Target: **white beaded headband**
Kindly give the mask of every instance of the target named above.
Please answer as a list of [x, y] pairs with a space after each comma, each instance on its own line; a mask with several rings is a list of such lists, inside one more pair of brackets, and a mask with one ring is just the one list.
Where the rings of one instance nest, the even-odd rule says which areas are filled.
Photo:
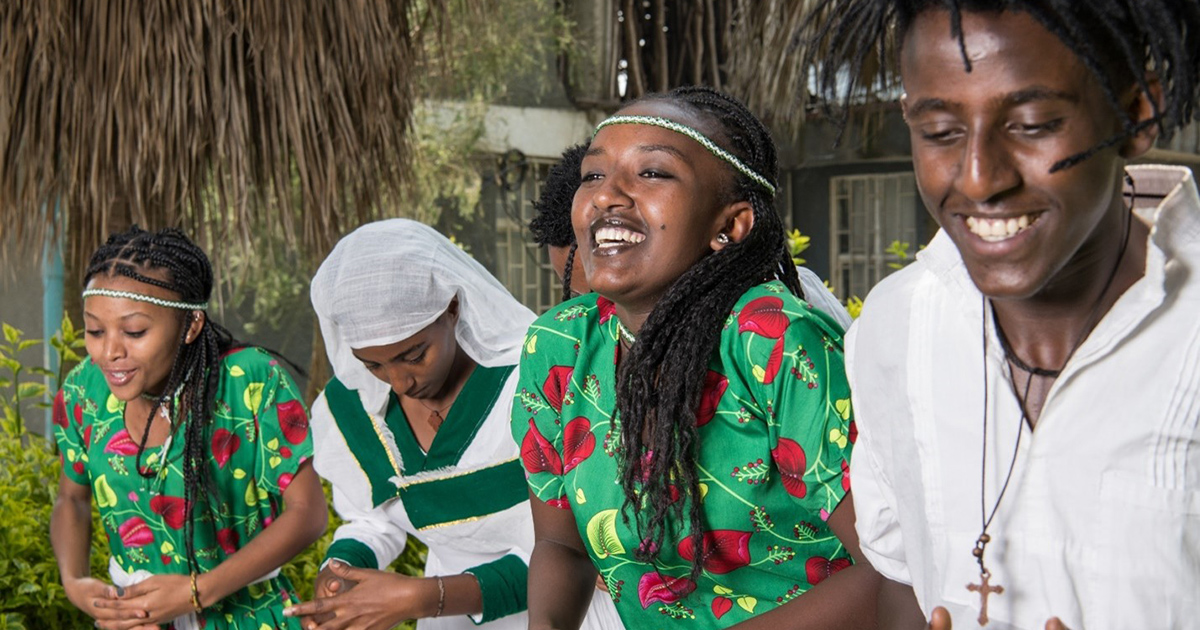
[[774, 195], [776, 191], [775, 186], [766, 178], [752, 169], [731, 153], [723, 149], [707, 137], [692, 127], [662, 117], [637, 115], [615, 115], [601, 122], [596, 128], [597, 132], [607, 126], [617, 124], [641, 124], [655, 126], [673, 131], [687, 136], [699, 143], [715, 156], [727, 162], [738, 171]]
[[99, 296], [127, 299], [144, 302], [164, 307], [185, 310], [204, 310], [208, 309], [208, 303], [191, 303], [167, 300], [139, 293], [98, 288], [96, 289], [88, 289], [82, 292], [82, 297]]

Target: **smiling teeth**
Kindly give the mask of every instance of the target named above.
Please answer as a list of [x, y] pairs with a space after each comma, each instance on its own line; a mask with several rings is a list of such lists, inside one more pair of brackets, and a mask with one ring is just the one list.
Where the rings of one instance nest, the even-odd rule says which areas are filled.
[[1037, 219], [1029, 215], [1023, 215], [1019, 217], [1006, 219], [991, 219], [972, 217], [967, 217], [965, 221], [967, 227], [971, 232], [987, 242], [997, 242], [1011, 238], [1034, 223]]
[[624, 228], [612, 227], [605, 227], [597, 230], [595, 234], [596, 243], [600, 247], [613, 247], [625, 244], [638, 244], [645, 240], [645, 235]]

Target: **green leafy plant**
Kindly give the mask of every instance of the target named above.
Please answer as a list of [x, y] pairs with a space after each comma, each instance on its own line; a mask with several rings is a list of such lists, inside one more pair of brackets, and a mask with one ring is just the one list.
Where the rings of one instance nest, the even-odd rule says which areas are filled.
[[25, 339], [22, 331], [4, 322], [1, 326], [4, 339], [0, 343], [0, 409], [4, 413], [0, 423], [6, 431], [13, 435], [19, 436], [26, 430], [22, 410], [24, 403], [33, 402], [36, 406], [45, 407], [49, 405], [46, 399], [47, 388], [44, 383], [26, 379], [30, 376], [55, 377], [53, 373], [42, 367], [24, 365], [19, 358], [19, 353], [43, 343], [38, 339]]
[[794, 264], [799, 265], [805, 264], [806, 260], [799, 255], [811, 246], [811, 237], [804, 235], [797, 229], [793, 229], [792, 231], [786, 234], [786, 243]]
[[885, 253], [890, 255], [898, 259], [898, 261], [889, 262], [888, 266], [893, 269], [901, 269], [912, 261], [912, 255], [909, 253], [910, 243], [895, 240], [885, 249]]

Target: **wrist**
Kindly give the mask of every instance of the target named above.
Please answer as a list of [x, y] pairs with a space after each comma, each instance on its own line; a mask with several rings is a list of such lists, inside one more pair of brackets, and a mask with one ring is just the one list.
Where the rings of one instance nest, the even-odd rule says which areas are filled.
[[445, 576], [430, 576], [419, 581], [419, 586], [423, 593], [421, 601], [425, 602], [423, 618], [433, 618], [445, 615], [446, 590], [447, 586]]

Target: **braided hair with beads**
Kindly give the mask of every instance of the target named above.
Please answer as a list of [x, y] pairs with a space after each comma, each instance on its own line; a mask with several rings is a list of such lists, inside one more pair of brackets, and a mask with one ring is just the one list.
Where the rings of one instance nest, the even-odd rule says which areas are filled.
[[[185, 418], [172, 431], [182, 431], [184, 441], [183, 472], [186, 513], [185, 536], [188, 564], [193, 573], [199, 573], [194, 546], [196, 506], [214, 492], [206, 463], [209, 457], [206, 434], [215, 405], [220, 371], [215, 368], [226, 353], [243, 345], [235, 340], [228, 330], [206, 316], [200, 332], [191, 343], [186, 343], [189, 319], [197, 312], [180, 310], [181, 328], [178, 346], [163, 390], [152, 404], [150, 416], [139, 439], [135, 469], [145, 478], [152, 478], [156, 471], [143, 468], [141, 464], [152, 423], [160, 407], [166, 405], [171, 418]], [[209, 301], [215, 280], [206, 254], [179, 230], [170, 228], [150, 233], [135, 226], [128, 231], [112, 235], [92, 256], [83, 278], [84, 286], [97, 275], [119, 275], [177, 293], [184, 302], [204, 303]], [[160, 269], [166, 271], [166, 280], [146, 275], [147, 270]]]
[[536, 214], [531, 221], [529, 227], [535, 242], [539, 245], [551, 247], [569, 247], [563, 274], [563, 301], [571, 298], [571, 283], [575, 254], [578, 246], [571, 221], [573, 198], [581, 183], [581, 165], [588, 148], [588, 144], [578, 144], [567, 148], [562, 154], [560, 160], [550, 168], [538, 198], [533, 203]]
[[[786, 246], [784, 228], [773, 204], [773, 194], [730, 166], [732, 186], [725, 193], [727, 202], [747, 200], [753, 206], [754, 225], [745, 238], [708, 255], [684, 272], [662, 296], [638, 332], [637, 341], [620, 365], [617, 384], [617, 406], [621, 419], [621, 482], [627, 507], [632, 507], [643, 544], [635, 553], [642, 561], [653, 561], [662, 547], [669, 518], [686, 520], [694, 547], [700, 549], [703, 533], [697, 464], [698, 432], [694, 418], [703, 391], [708, 361], [718, 345], [725, 320], [742, 294], [756, 285], [778, 278], [796, 296], [803, 297], [796, 270]], [[776, 150], [767, 128], [736, 99], [707, 87], [682, 87], [668, 93], [646, 96], [641, 101], [666, 100], [712, 122], [718, 133], [710, 139], [775, 185], [778, 170]], [[701, 559], [698, 553], [690, 571], [693, 579], [701, 573]], [[683, 500], [672, 501], [669, 486], [680, 487]], [[644, 460], [638, 455], [651, 451], [655, 456]]]
[[[1098, 81], [1110, 107], [1119, 114], [1124, 111], [1119, 97], [1124, 88], [1134, 84], [1149, 94], [1151, 82], [1158, 80], [1163, 89], [1163, 103], [1152, 102], [1156, 115], [1137, 124], [1123, 115], [1124, 129], [1081, 152], [1062, 159], [1051, 167], [1051, 173], [1075, 165], [1155, 124], [1166, 138], [1177, 128], [1187, 125], [1196, 114], [1195, 104], [1200, 97], [1200, 1], [1185, 0], [820, 0], [807, 15], [797, 41], [803, 45], [802, 68], [811, 69], [821, 110], [844, 127], [851, 105], [881, 85], [894, 85], [899, 74], [896, 55], [913, 20], [927, 10], [949, 11], [952, 35], [958, 39], [965, 69], [971, 71], [961, 27], [963, 12], [1021, 11], [1031, 16], [1075, 53]], [[878, 75], [872, 79], [865, 70], [877, 59]]]

